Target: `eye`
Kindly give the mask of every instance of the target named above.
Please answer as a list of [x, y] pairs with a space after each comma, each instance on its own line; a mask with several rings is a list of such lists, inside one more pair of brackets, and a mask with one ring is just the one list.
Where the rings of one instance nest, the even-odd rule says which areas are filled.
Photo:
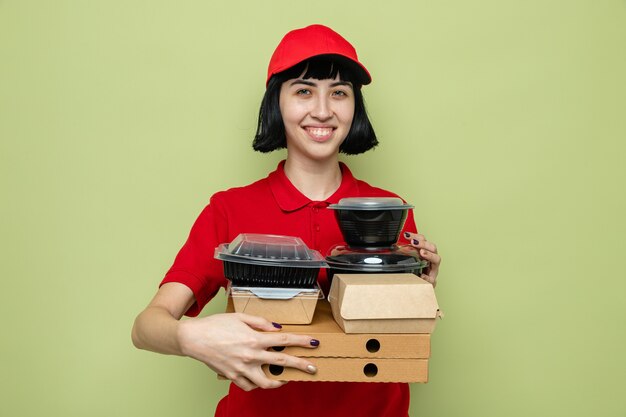
[[348, 93], [346, 91], [342, 90], [337, 90], [333, 92], [333, 96], [343, 97], [347, 97], [348, 95]]
[[296, 92], [297, 95], [310, 95], [311, 93], [312, 92], [308, 89], [302, 88], [303, 89], [298, 89]]

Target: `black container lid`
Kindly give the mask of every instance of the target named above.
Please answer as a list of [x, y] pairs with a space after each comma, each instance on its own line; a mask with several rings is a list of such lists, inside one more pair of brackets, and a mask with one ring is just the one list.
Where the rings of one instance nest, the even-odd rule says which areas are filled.
[[327, 268], [328, 266], [319, 252], [308, 248], [299, 237], [265, 234], [259, 234], [241, 233], [232, 242], [220, 244], [215, 250], [215, 258], [225, 261], [254, 265], [307, 268]]
[[326, 261], [331, 268], [336, 268], [346, 270], [364, 272], [395, 272], [423, 268], [427, 266], [428, 262], [420, 258], [417, 249], [409, 245], [395, 246], [388, 248], [381, 248], [372, 250], [364, 249], [357, 249], [342, 245], [336, 245], [330, 249]]
[[414, 206], [403, 202], [400, 198], [392, 197], [351, 197], [342, 199], [336, 204], [332, 204], [328, 206], [329, 209], [342, 210], [405, 210], [414, 208]]

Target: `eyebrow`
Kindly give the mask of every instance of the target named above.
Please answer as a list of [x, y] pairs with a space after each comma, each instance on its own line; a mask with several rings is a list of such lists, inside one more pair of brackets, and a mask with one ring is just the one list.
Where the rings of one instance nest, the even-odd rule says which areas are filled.
[[[303, 84], [309, 86], [313, 86], [313, 87], [317, 86], [317, 84], [313, 82], [302, 79], [296, 79], [289, 85]], [[352, 87], [352, 83], [345, 81], [338, 81], [333, 83], [329, 86], [333, 87], [340, 86], [345, 86]]]

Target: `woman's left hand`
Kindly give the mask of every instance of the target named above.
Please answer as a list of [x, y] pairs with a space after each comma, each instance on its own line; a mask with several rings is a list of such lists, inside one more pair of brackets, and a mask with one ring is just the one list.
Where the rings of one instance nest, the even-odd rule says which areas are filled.
[[429, 265], [425, 268], [425, 272], [422, 273], [421, 277], [435, 286], [441, 261], [441, 258], [438, 253], [436, 245], [434, 243], [427, 241], [424, 235], [415, 233], [405, 232], [404, 236], [412, 246], [418, 248], [421, 257], [429, 262]]

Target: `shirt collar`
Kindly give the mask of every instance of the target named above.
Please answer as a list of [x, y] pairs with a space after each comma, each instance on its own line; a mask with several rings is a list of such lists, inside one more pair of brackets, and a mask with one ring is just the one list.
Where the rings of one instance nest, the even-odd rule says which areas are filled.
[[[288, 212], [297, 210], [312, 203], [320, 203], [311, 200], [300, 192], [291, 182], [287, 177], [284, 171], [284, 167], [285, 161], [283, 160], [278, 165], [276, 170], [270, 173], [268, 177], [270, 188], [277, 203], [282, 210]], [[342, 175], [342, 180], [340, 186], [332, 195], [322, 202], [326, 205], [331, 204], [336, 204], [342, 198], [350, 196], [358, 196], [358, 183], [347, 166], [343, 163], [339, 162]]]

